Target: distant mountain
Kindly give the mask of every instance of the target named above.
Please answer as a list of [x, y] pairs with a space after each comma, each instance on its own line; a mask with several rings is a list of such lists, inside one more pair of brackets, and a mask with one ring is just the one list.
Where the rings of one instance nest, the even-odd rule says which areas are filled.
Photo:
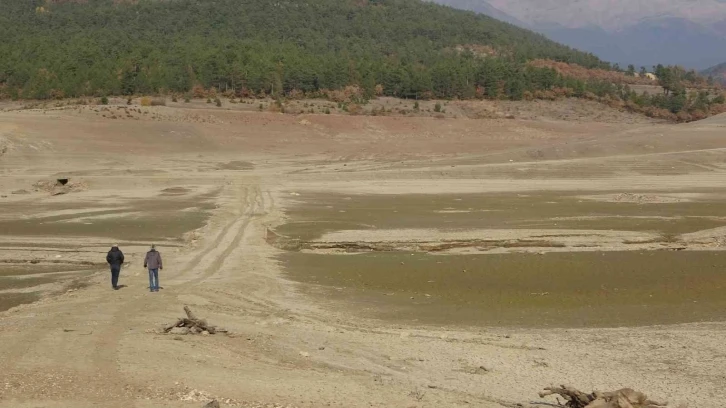
[[559, 26], [543, 26], [536, 30], [552, 39], [579, 49], [591, 52], [606, 60], [625, 66], [632, 63], [638, 67], [643, 66], [649, 68], [659, 63], [680, 65], [689, 68], [702, 69], [723, 61], [726, 56], [726, 37], [715, 35], [713, 31], [703, 26], [682, 18], [669, 17], [644, 20], [637, 24], [614, 32], [609, 32], [597, 26], [577, 28], [570, 28]]
[[529, 25], [522, 21], [498, 9], [485, 1], [475, 0], [434, 0], [433, 2], [459, 9], [473, 11], [477, 13], [481, 13], [502, 21], [522, 27], [526, 27]]
[[726, 56], [726, 0], [434, 0], [451, 6], [479, 12], [542, 33], [558, 42], [593, 53], [604, 59], [624, 65], [631, 64], [649, 67], [658, 63], [683, 65], [688, 68], [703, 69], [723, 61]]
[[707, 69], [702, 72], [702, 76], [703, 75], [707, 77], [712, 77], [722, 83], [726, 85], [726, 62], [720, 64]]

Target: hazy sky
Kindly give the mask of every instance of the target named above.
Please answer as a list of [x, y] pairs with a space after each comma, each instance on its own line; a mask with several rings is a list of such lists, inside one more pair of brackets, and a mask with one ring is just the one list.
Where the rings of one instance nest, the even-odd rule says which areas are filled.
[[642, 19], [664, 17], [680, 17], [701, 23], [712, 23], [726, 19], [726, 0], [487, 0], [490, 4], [504, 12], [526, 22], [557, 23], [570, 27], [577, 27], [595, 25], [608, 29], [616, 29], [636, 23]]

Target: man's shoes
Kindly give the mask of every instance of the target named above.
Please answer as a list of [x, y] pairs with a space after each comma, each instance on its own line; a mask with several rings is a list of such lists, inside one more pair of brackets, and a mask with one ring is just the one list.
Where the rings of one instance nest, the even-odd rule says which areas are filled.
[[120, 289], [119, 286], [113, 286], [113, 290], [119, 290]]

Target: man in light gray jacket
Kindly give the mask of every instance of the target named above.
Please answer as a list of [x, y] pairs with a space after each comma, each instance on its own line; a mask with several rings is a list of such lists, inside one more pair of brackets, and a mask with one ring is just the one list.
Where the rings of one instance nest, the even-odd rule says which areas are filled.
[[159, 288], [159, 284], [158, 271], [163, 268], [162, 260], [160, 252], [155, 249], [155, 245], [152, 244], [150, 251], [147, 252], [144, 262], [144, 267], [148, 268], [149, 276], [149, 288], [151, 292], [158, 292]]

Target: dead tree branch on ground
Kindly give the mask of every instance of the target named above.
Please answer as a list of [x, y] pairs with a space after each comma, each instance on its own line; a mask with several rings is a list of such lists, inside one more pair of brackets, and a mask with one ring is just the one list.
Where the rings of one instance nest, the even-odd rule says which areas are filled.
[[549, 395], [557, 395], [561, 396], [567, 401], [564, 406], [568, 408], [663, 408], [667, 406], [667, 403], [660, 403], [649, 399], [645, 394], [626, 388], [611, 392], [595, 392], [587, 394], [569, 386], [562, 385], [559, 387], [548, 387], [538, 394], [542, 398]]
[[177, 329], [178, 329], [176, 334], [207, 334], [226, 333], [227, 331], [208, 324], [206, 320], [197, 318], [188, 306], [184, 306], [184, 310], [187, 318], [180, 318], [174, 323], [164, 327], [164, 333], [169, 333]]

